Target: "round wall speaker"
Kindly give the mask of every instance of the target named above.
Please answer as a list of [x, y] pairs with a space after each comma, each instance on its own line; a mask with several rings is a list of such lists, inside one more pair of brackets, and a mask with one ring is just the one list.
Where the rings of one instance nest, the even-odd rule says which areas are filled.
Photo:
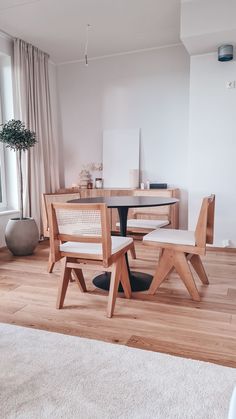
[[225, 61], [229, 61], [233, 59], [233, 45], [223, 45], [218, 48], [218, 61], [225, 62]]

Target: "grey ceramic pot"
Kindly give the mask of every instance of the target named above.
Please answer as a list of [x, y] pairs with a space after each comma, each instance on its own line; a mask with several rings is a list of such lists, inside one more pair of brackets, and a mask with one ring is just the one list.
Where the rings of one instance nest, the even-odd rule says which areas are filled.
[[24, 256], [32, 254], [38, 243], [39, 239], [39, 233], [37, 225], [34, 219], [30, 218], [21, 219], [17, 218], [9, 219], [7, 226], [6, 225], [5, 238], [6, 244], [8, 248], [14, 255], [19, 256]]

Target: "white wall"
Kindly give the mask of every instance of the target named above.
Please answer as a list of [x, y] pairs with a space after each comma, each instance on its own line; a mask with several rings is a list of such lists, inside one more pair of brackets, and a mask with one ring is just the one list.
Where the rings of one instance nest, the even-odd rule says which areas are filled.
[[189, 57], [182, 45], [174, 47], [166, 48], [90, 61], [89, 66], [85, 67], [84, 63], [74, 63], [58, 66], [58, 77], [64, 147], [65, 182], [67, 187], [78, 180], [78, 174], [83, 164], [93, 161], [102, 161], [102, 135], [103, 129], [141, 128], [141, 166], [143, 180], [164, 182], [182, 188], [181, 207], [181, 224], [186, 226], [187, 214], [187, 182], [188, 126], [189, 72]]
[[216, 53], [191, 57], [190, 98], [190, 110], [189, 171], [189, 216], [190, 228], [195, 225], [196, 216], [199, 209], [199, 203], [202, 196], [211, 193], [216, 193], [215, 245], [222, 246], [222, 240], [231, 239], [231, 245], [236, 246], [236, 219], [235, 215], [236, 205], [236, 102], [236, 89], [226, 89], [226, 81], [236, 80], [236, 61], [221, 63], [217, 61]]

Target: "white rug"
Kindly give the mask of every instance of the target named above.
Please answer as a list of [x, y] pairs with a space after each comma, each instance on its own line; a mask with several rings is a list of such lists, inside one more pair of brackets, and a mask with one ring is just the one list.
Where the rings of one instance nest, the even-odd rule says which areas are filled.
[[59, 418], [68, 419], [155, 419], [227, 419], [229, 402], [236, 380], [236, 369], [130, 348], [92, 340], [8, 325], [0, 323], [0, 419], [55, 419]]

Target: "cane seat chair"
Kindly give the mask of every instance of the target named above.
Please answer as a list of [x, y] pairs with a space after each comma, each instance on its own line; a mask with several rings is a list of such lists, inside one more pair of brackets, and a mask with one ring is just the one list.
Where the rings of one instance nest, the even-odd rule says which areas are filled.
[[[46, 193], [42, 195], [42, 213], [43, 233], [44, 237], [49, 238], [49, 231], [48, 210], [48, 205], [49, 205], [53, 202], [67, 202], [74, 199], [80, 199], [81, 195], [80, 192], [76, 192], [70, 193], [60, 192], [62, 193]], [[50, 273], [52, 273], [54, 268], [55, 263], [51, 261], [51, 254], [49, 253], [48, 267], [47, 270]], [[131, 255], [133, 259], [136, 259], [136, 254], [134, 244], [133, 242], [132, 245], [130, 249]]]
[[[170, 223], [169, 216], [170, 218], [170, 211], [169, 207], [165, 208], [164, 206], [159, 208], [135, 208], [130, 211], [131, 216], [127, 220], [127, 231], [130, 233], [136, 233], [144, 235], [153, 230], [164, 227], [167, 227]], [[120, 224], [118, 221], [115, 228], [120, 229]]]
[[[43, 233], [44, 237], [49, 238], [49, 230], [48, 211], [48, 205], [49, 205], [53, 202], [67, 202], [67, 201], [80, 198], [80, 193], [78, 192], [74, 192], [72, 193], [44, 193], [42, 196], [42, 215]], [[49, 253], [48, 267], [48, 271], [50, 274], [53, 270], [55, 263], [53, 263], [51, 259], [51, 255]]]
[[[130, 232], [145, 233], [148, 231], [146, 230], [151, 231], [156, 229], [159, 228], [168, 226], [169, 222], [170, 221], [154, 219], [134, 218], [132, 218], [127, 220], [127, 230]], [[116, 228], [120, 228], [120, 224], [118, 221], [116, 224]]]
[[108, 210], [106, 204], [54, 203], [50, 203], [49, 212], [50, 250], [53, 264], [62, 258], [62, 268], [56, 307], [59, 309], [63, 307], [65, 297], [72, 270], [81, 291], [86, 293], [87, 289], [82, 270], [83, 267], [87, 267], [92, 270], [100, 271], [111, 272], [111, 276], [107, 312], [107, 317], [112, 317], [118, 290], [119, 283], [121, 282], [125, 296], [131, 298], [131, 289], [125, 255], [134, 243], [132, 238], [117, 236], [112, 237], [110, 231], [110, 226]]
[[215, 194], [203, 199], [197, 225], [195, 231], [176, 230], [168, 229], [159, 229], [151, 232], [143, 237], [143, 244], [149, 246], [153, 246], [161, 248], [161, 254], [159, 262], [149, 290], [149, 294], [155, 294], [158, 288], [171, 272], [175, 269], [183, 281], [190, 295], [194, 301], [200, 301], [200, 296], [191, 271], [189, 266], [189, 262], [196, 272], [203, 284], [209, 284], [208, 278], [202, 263], [200, 256], [206, 254], [206, 244], [213, 244]]
[[[159, 228], [166, 227], [170, 225], [171, 215], [171, 206], [159, 206], [161, 207], [141, 208], [133, 208], [129, 210], [129, 215], [127, 221], [127, 231], [131, 234], [135, 234], [143, 236], [151, 231]], [[167, 195], [165, 193], [166, 191], [164, 190], [164, 194], [161, 194], [159, 190], [158, 195], [155, 189], [153, 193], [151, 190], [136, 190], [132, 193], [135, 196], [170, 196], [167, 190]], [[120, 224], [118, 221], [115, 228], [120, 229]]]

